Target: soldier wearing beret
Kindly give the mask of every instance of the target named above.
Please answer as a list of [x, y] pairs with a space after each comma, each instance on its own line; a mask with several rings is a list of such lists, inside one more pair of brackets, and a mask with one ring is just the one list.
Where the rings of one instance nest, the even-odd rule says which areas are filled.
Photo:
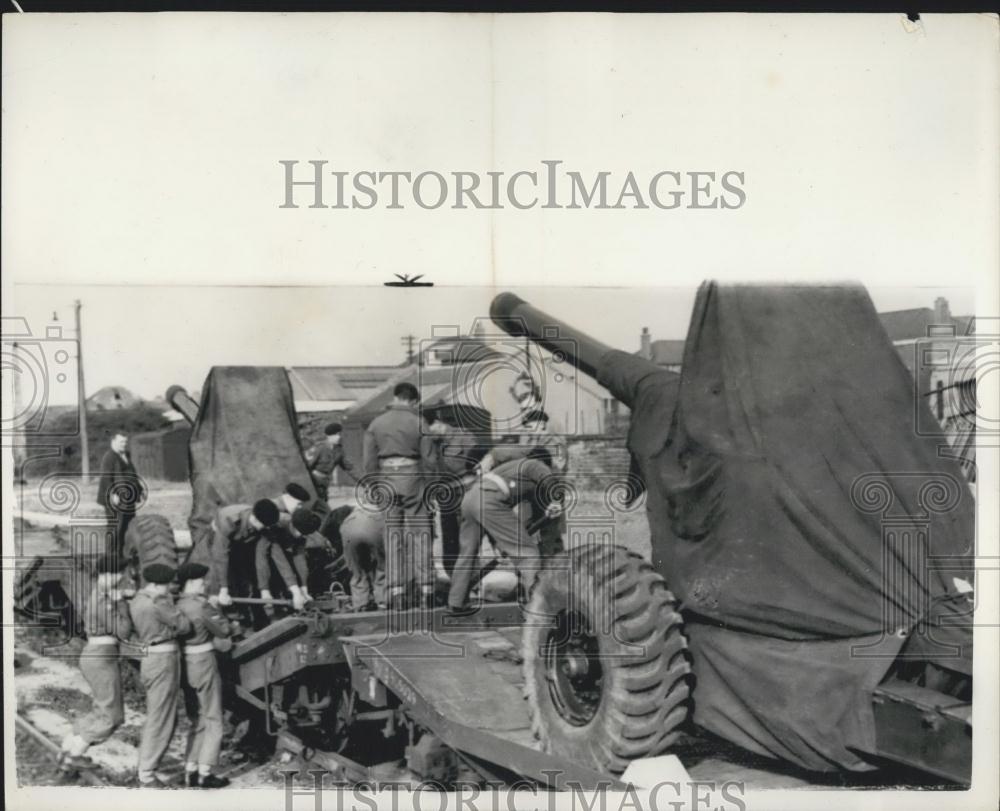
[[328, 501], [328, 489], [337, 467], [349, 474], [353, 474], [353, 465], [346, 459], [341, 442], [342, 426], [338, 423], [330, 423], [324, 427], [324, 440], [316, 444], [306, 454], [306, 461], [319, 495], [323, 501]]
[[[299, 506], [286, 521], [281, 521], [279, 526], [264, 532], [257, 544], [255, 555], [256, 574], [262, 598], [272, 599], [271, 583], [277, 580], [279, 588], [288, 592], [291, 596], [294, 608], [300, 610], [313, 599], [308, 591], [309, 570], [305, 548], [307, 536], [319, 530], [321, 523], [319, 516], [307, 507]], [[265, 611], [269, 615], [273, 612]]]
[[[253, 574], [246, 573], [250, 577], [257, 577], [255, 585], [258, 591], [264, 592], [268, 590], [270, 570], [267, 556], [270, 552], [271, 538], [281, 531], [281, 513], [274, 501], [270, 499], [260, 499], [253, 505], [237, 504], [220, 508], [212, 525], [214, 535], [210, 551], [210, 569], [209, 576], [211, 599], [216, 599], [220, 605], [227, 606], [232, 604], [230, 590], [235, 584], [231, 572], [231, 559], [235, 551], [239, 564], [236, 568], [249, 569], [248, 563], [253, 563]], [[296, 585], [291, 591], [305, 605], [300, 589]], [[203, 551], [199, 556], [192, 555], [191, 561], [205, 563]]]
[[60, 766], [67, 771], [93, 765], [85, 753], [90, 746], [107, 740], [124, 721], [119, 643], [128, 639], [132, 632], [132, 623], [126, 599], [130, 594], [121, 588], [126, 559], [111, 555], [102, 557], [97, 563], [95, 584], [83, 611], [83, 622], [87, 640], [79, 659], [80, 670], [91, 689], [92, 709], [77, 721], [71, 734], [63, 741]]
[[130, 602], [130, 612], [133, 625], [143, 652], [140, 668], [140, 678], [146, 693], [146, 717], [142, 732], [138, 755], [138, 778], [141, 787], [162, 788], [168, 787], [155, 773], [175, 731], [180, 686], [181, 671], [178, 638], [191, 632], [192, 628], [189, 618], [177, 608], [171, 594], [171, 584], [176, 576], [176, 570], [164, 564], [152, 564], [142, 569], [142, 576], [146, 584]]
[[186, 748], [185, 782], [188, 787], [219, 788], [228, 785], [229, 779], [212, 774], [213, 769], [218, 763], [223, 734], [222, 686], [215, 654], [214, 638], [226, 639], [230, 633], [229, 622], [221, 612], [206, 599], [205, 592], [205, 578], [209, 571], [208, 566], [189, 562], [179, 567], [177, 577], [183, 591], [176, 606], [191, 624], [191, 631], [183, 637], [184, 667], [185, 680], [183, 689], [185, 706], [190, 722], [190, 728]]
[[287, 523], [292, 513], [306, 502], [310, 501], [312, 497], [308, 490], [301, 484], [296, 482], [292, 482], [287, 485], [282, 493], [277, 497], [272, 499], [277, 507], [281, 516], [283, 523]]

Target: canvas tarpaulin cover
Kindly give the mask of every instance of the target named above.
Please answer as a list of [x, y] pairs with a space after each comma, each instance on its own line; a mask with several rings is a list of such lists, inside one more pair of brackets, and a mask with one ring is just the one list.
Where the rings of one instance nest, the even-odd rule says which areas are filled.
[[301, 484], [315, 497], [315, 490], [303, 457], [291, 387], [285, 370], [281, 367], [213, 367], [202, 388], [201, 403], [189, 444], [193, 504], [189, 522], [193, 544], [203, 535], [213, 519], [219, 506], [238, 503], [252, 504], [257, 499], [278, 496], [291, 481]]
[[[653, 560], [686, 610], [696, 678], [694, 721], [751, 750], [779, 757], [811, 769], [866, 768], [854, 750], [873, 751], [875, 741], [870, 696], [906, 640], [941, 601], [955, 600], [954, 575], [973, 581], [974, 502], [958, 466], [938, 453], [943, 437], [916, 435], [917, 411], [928, 407], [885, 332], [866, 292], [860, 287], [722, 286], [707, 282], [699, 291], [687, 337], [680, 389], [676, 395], [656, 370], [638, 376], [631, 364], [602, 363], [601, 382], [614, 392], [627, 391], [634, 418], [628, 444], [646, 487]], [[971, 654], [971, 626], [958, 631], [966, 660]]]

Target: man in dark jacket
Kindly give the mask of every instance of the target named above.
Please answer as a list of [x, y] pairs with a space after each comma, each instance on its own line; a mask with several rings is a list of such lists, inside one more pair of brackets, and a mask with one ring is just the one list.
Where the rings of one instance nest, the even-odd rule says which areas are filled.
[[97, 497], [97, 502], [105, 511], [109, 523], [113, 528], [113, 534], [107, 546], [106, 553], [111, 556], [121, 557], [123, 551], [126, 532], [129, 524], [135, 516], [136, 510], [144, 495], [144, 488], [128, 452], [128, 436], [122, 432], [118, 432], [111, 438], [110, 447], [101, 460]]

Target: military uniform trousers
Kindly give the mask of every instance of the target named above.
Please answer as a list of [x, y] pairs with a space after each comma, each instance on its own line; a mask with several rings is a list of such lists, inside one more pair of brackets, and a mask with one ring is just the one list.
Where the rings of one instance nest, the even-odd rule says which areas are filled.
[[447, 498], [439, 502], [437, 509], [440, 521], [441, 537], [441, 563], [446, 573], [451, 577], [460, 552], [461, 501], [464, 496], [464, 491], [460, 489], [460, 485], [452, 485], [453, 491], [449, 493]]
[[327, 474], [314, 470], [310, 473], [319, 499], [324, 502], [328, 502], [329, 496], [329, 488], [332, 478], [331, 474]]
[[385, 554], [382, 543], [369, 543], [362, 540], [344, 539], [343, 555], [352, 573], [350, 584], [352, 607], [356, 610], [363, 610], [373, 601], [383, 605], [386, 601], [386, 587]]
[[478, 556], [483, 534], [488, 534], [493, 544], [500, 553], [512, 559], [522, 584], [526, 588], [530, 586], [540, 565], [540, 554], [537, 543], [527, 532], [523, 522], [507, 500], [506, 494], [488, 480], [472, 487], [463, 499], [460, 535], [460, 552], [453, 571], [448, 602], [453, 607], [462, 607], [468, 598], [471, 587], [478, 578], [479, 568]]
[[179, 650], [159, 652], [147, 652], [141, 660], [140, 677], [146, 696], [146, 715], [139, 748], [138, 772], [154, 772], [171, 741], [175, 730], [180, 689], [181, 670]]
[[432, 537], [433, 529], [432, 518], [422, 501], [423, 493], [423, 482], [417, 465], [390, 472], [384, 469], [379, 473], [385, 484], [391, 489], [392, 497], [386, 513], [385, 545], [387, 560], [387, 587], [396, 590], [403, 589], [412, 583], [419, 587], [433, 587], [435, 580]]
[[[185, 675], [184, 692], [185, 707], [190, 723], [190, 730], [187, 741], [186, 762], [214, 766], [218, 764], [223, 735], [222, 685], [213, 644], [209, 642], [194, 647], [201, 652], [186, 651], [183, 658]], [[200, 650], [207, 645], [210, 650]]]
[[74, 724], [74, 733], [92, 746], [107, 740], [124, 721], [124, 713], [119, 649], [117, 643], [95, 643], [89, 640], [80, 655], [79, 664], [81, 672], [91, 689], [92, 699], [92, 709]]

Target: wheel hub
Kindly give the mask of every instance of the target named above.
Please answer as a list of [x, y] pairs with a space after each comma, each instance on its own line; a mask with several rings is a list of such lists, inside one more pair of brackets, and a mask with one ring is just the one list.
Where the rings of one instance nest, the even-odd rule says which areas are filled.
[[601, 701], [603, 682], [603, 669], [600, 662], [598, 638], [594, 636], [586, 619], [577, 612], [562, 612], [549, 632], [545, 641], [543, 654], [546, 676], [552, 701], [560, 716], [574, 726], [585, 726], [595, 717]]

